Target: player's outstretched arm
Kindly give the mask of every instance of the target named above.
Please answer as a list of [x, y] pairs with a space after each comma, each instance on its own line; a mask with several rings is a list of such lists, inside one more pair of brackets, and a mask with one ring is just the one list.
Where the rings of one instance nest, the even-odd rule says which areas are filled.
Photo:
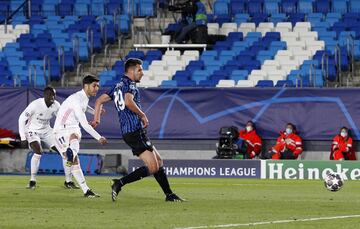
[[95, 112], [94, 108], [92, 108], [92, 107], [88, 105], [86, 111], [88, 113], [94, 115], [94, 111]]
[[25, 141], [26, 139], [25, 135], [26, 125], [27, 120], [35, 113], [36, 107], [34, 102], [30, 103], [28, 107], [23, 111], [19, 117], [18, 122], [19, 133], [20, 135], [21, 141]]
[[102, 94], [96, 101], [95, 104], [94, 115], [94, 119], [91, 123], [92, 127], [94, 127], [95, 128], [99, 123], [100, 125], [100, 117], [104, 110], [102, 105], [110, 101], [111, 100], [110, 96], [106, 94]]
[[140, 117], [144, 128], [146, 128], [149, 124], [149, 122], [146, 115], [145, 114], [137, 105], [134, 101], [134, 95], [130, 93], [126, 93], [125, 96], [125, 106], [129, 109], [135, 113]]

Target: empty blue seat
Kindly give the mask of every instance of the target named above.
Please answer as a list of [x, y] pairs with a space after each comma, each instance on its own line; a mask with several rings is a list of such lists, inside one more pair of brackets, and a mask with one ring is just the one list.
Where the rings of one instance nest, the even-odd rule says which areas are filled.
[[217, 15], [216, 19], [215, 17], [215, 22], [219, 24], [220, 26], [224, 23], [231, 22], [232, 20], [232, 18], [230, 14], [224, 14], [220, 15]]
[[177, 87], [177, 81], [173, 80], [163, 80], [160, 85], [160, 87], [165, 88], [170, 88]]
[[249, 1], [248, 4], [248, 13], [252, 16], [253, 16], [258, 13], [262, 13], [263, 11], [263, 6], [261, 1]]
[[143, 60], [144, 60], [145, 56], [144, 52], [143, 51], [139, 51], [131, 50], [125, 58], [127, 59], [130, 58], [137, 58]]
[[360, 11], [360, 0], [350, 0], [349, 3], [349, 12], [354, 12], [359, 13]]
[[192, 73], [196, 70], [202, 70], [204, 67], [204, 62], [200, 60], [201, 61], [190, 61], [188, 65], [186, 66], [185, 70], [191, 73]]
[[228, 3], [223, 1], [217, 0], [214, 3], [213, 10], [214, 8], [214, 15], [218, 15], [216, 16], [223, 15], [229, 15], [229, 8]]
[[316, 0], [318, 1], [314, 1], [314, 8], [315, 12], [323, 13], [327, 13], [330, 12], [330, 1], [326, 0]]
[[260, 80], [256, 83], [258, 84], [254, 87], [273, 87], [274, 85], [272, 80]]
[[326, 19], [332, 18], [339, 19], [343, 16], [342, 15], [340, 12], [331, 12], [326, 15]]
[[246, 80], [248, 76], [248, 71], [246, 70], [235, 70], [231, 73], [230, 78], [231, 79], [232, 79], [236, 81], [241, 80]]
[[230, 3], [230, 7], [231, 15], [233, 15], [233, 16], [237, 14], [245, 13], [247, 11], [246, 6], [246, 1], [244, 0], [231, 0]]
[[150, 64], [153, 60], [161, 60], [162, 54], [160, 50], [149, 50], [146, 54], [145, 60], [148, 61], [149, 61]]
[[243, 33], [241, 32], [230, 32], [228, 35], [227, 40], [230, 41], [242, 41], [243, 39]]
[[58, 4], [58, 8], [59, 16], [62, 16], [73, 15], [73, 4], [65, 3], [62, 2]]
[[139, 5], [139, 12], [138, 16], [143, 17], [149, 17], [154, 16], [154, 4], [151, 2], [144, 2]]
[[303, 13], [291, 13], [293, 14], [289, 14], [289, 18], [288, 21], [292, 23], [292, 24], [294, 27], [297, 22], [301, 22], [305, 21], [305, 14]]
[[128, 34], [130, 31], [130, 20], [128, 15], [120, 15], [119, 21], [120, 33]]
[[215, 87], [217, 83], [218, 82], [216, 82], [212, 80], [208, 79], [209, 80], [201, 80], [197, 85], [200, 87]]
[[264, 12], [268, 13], [269, 14], [279, 13], [279, 7], [278, 2], [270, 1], [265, 1], [264, 4]]
[[268, 15], [263, 13], [252, 13], [252, 23], [253, 21], [256, 25], [257, 26], [262, 22], [266, 22], [268, 17]]
[[304, 13], [309, 13], [313, 12], [313, 8], [312, 1], [310, 0], [299, 0], [298, 3], [298, 7], [297, 12]]
[[282, 12], [285, 13], [289, 14], [290, 13], [296, 13], [297, 11], [297, 0], [282, 0], [281, 4]]
[[177, 86], [180, 87], [195, 87], [196, 85], [196, 81], [192, 80], [179, 80], [181, 81], [177, 81]]
[[248, 14], [238, 13], [239, 14], [235, 14], [234, 18], [234, 22], [238, 24], [236, 25], [240, 25], [240, 23], [243, 23], [248, 21], [249, 20], [249, 16]]
[[348, 8], [347, 1], [341, 0], [333, 0], [332, 3], [332, 12], [335, 12], [344, 13], [348, 12]]
[[209, 74], [209, 72], [205, 70], [195, 70], [192, 75], [191, 78], [193, 80], [197, 82], [197, 84], [202, 80], [206, 80], [208, 78]]
[[111, 1], [107, 3], [106, 4], [105, 6], [106, 10], [105, 10], [107, 15], [114, 15], [114, 13], [119, 14], [121, 11], [122, 5], [121, 1]]
[[272, 13], [270, 17], [269, 18], [269, 22], [274, 22], [272, 23], [277, 24], [279, 22], [287, 21], [286, 20], [286, 14], [284, 13]]
[[191, 73], [188, 71], [176, 71], [176, 72], [172, 79], [178, 81], [185, 80], [189, 80], [191, 76]]

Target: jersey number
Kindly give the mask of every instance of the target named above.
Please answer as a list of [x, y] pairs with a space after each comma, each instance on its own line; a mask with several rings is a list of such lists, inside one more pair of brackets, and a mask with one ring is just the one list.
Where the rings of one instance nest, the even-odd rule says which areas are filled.
[[117, 109], [117, 110], [121, 111], [119, 110], [124, 110], [125, 108], [125, 104], [121, 90], [118, 90], [114, 92], [114, 99], [115, 105]]
[[65, 138], [63, 137], [62, 137], [57, 140], [61, 143], [59, 144], [64, 144], [65, 142]]

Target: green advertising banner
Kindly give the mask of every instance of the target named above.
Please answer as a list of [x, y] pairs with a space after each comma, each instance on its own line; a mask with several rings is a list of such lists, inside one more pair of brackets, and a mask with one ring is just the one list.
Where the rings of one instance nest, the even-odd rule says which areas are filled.
[[323, 179], [328, 171], [332, 171], [338, 173], [340, 173], [345, 180], [360, 180], [360, 163], [356, 161], [312, 161], [290, 160], [283, 160], [279, 161], [269, 160], [261, 160], [261, 179], [303, 179], [307, 180], [318, 179]]

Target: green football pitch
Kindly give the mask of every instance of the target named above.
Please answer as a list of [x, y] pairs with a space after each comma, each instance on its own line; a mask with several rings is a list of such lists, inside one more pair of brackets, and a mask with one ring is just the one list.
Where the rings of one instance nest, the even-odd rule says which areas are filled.
[[277, 180], [223, 179], [170, 178], [173, 190], [188, 201], [181, 203], [170, 203], [164, 201], [164, 196], [155, 180], [150, 177], [124, 187], [115, 203], [110, 200], [110, 177], [87, 177], [88, 184], [94, 191], [100, 194], [100, 198], [90, 199], [84, 198], [80, 190], [68, 190], [63, 188], [63, 176], [38, 176], [38, 189], [30, 190], [25, 188], [28, 181], [28, 176], [0, 176], [0, 228], [59, 228], [63, 229], [74, 228], [142, 228], [236, 228], [318, 228], [360, 228], [360, 181], [346, 181], [342, 190], [334, 193], [326, 190], [321, 181]]

